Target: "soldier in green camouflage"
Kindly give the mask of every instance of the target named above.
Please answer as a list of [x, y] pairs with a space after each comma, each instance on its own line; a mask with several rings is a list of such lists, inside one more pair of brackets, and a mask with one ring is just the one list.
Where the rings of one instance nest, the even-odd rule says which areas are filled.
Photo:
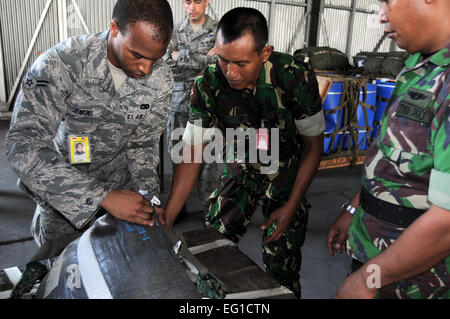
[[[169, 119], [167, 125], [167, 142], [169, 154], [172, 152], [172, 146], [181, 140], [181, 136], [172, 136], [172, 132], [176, 131], [177, 128], [185, 128], [189, 118], [189, 102], [191, 90], [196, 76], [209, 64], [216, 62], [217, 59], [214, 54], [215, 37], [217, 25], [217, 21], [206, 15], [206, 9], [209, 4], [209, 0], [181, 0], [188, 16], [182, 21], [176, 24], [174, 30], [172, 38], [164, 58], [171, 68], [174, 74], [174, 84], [173, 97]], [[214, 163], [203, 163], [197, 184], [200, 199], [206, 214], [208, 205], [208, 197], [212, 193], [217, 177], [217, 165]], [[175, 169], [175, 162], [172, 167]]]
[[[187, 152], [204, 151], [211, 137], [207, 130], [215, 127], [220, 133], [214, 141], [219, 143], [226, 134], [225, 168], [218, 185], [211, 197], [206, 225], [214, 227], [230, 239], [236, 242], [243, 236], [257, 207], [261, 205], [265, 217], [263, 245], [263, 259], [267, 272], [281, 284], [289, 288], [299, 297], [301, 293], [299, 275], [301, 263], [301, 247], [305, 239], [309, 205], [304, 196], [319, 165], [323, 149], [323, 132], [325, 125], [317, 81], [313, 73], [303, 62], [296, 60], [290, 55], [273, 51], [273, 47], [266, 45], [268, 36], [267, 23], [263, 15], [258, 10], [247, 8], [236, 8], [225, 14], [219, 23], [217, 37], [217, 49], [218, 63], [207, 67], [201, 75], [196, 79], [191, 98], [190, 119], [183, 137]], [[177, 166], [171, 191], [164, 215], [159, 221], [170, 227], [190, 192], [197, 176], [200, 163], [193, 162], [187, 154], [182, 163]], [[229, 131], [236, 133], [240, 130], [256, 134], [248, 134], [241, 140], [235, 136], [229, 139]], [[274, 168], [262, 159], [262, 154], [276, 155]], [[260, 151], [258, 159], [252, 160], [252, 152], [256, 149]], [[245, 145], [245, 154], [239, 154], [239, 145]]]
[[[382, 120], [381, 130], [376, 141], [367, 152], [362, 181], [362, 189], [345, 208], [329, 230], [328, 243], [330, 254], [335, 250], [342, 251], [346, 245], [348, 253], [353, 259], [352, 274], [343, 283], [335, 296], [342, 298], [361, 298], [368, 297], [391, 298], [450, 298], [450, 153], [450, 21], [448, 17], [450, 6], [449, 1], [394, 0], [381, 2], [380, 21], [385, 24], [385, 32], [401, 47], [414, 54], [406, 61], [406, 68], [399, 74], [393, 94]], [[354, 217], [348, 211], [354, 211], [351, 206], [357, 208]]]
[[[119, 0], [115, 7], [109, 30], [103, 33], [73, 37], [53, 47], [39, 57], [25, 77], [15, 105], [11, 126], [6, 141], [7, 157], [13, 170], [19, 175], [21, 187], [38, 203], [31, 230], [39, 246], [64, 235], [81, 232], [102, 209], [121, 219], [150, 226], [150, 216], [154, 211], [149, 202], [158, 189], [157, 165], [159, 161], [158, 144], [165, 127], [170, 106], [173, 78], [170, 68], [162, 58], [170, 41], [173, 24], [171, 9], [166, 0]], [[81, 164], [76, 164], [72, 157], [70, 143], [73, 138], [88, 138], [90, 156]]]

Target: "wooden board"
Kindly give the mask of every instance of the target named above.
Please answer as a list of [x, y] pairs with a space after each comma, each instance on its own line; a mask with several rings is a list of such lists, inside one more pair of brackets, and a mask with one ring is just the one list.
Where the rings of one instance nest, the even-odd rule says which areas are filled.
[[200, 261], [204, 266], [224, 283], [228, 290], [226, 298], [247, 299], [247, 298], [256, 299], [272, 298], [277, 299], [294, 299], [295, 295], [291, 291], [286, 288], [281, 286], [277, 281], [272, 278], [247, 256], [240, 251], [234, 243], [228, 240], [213, 228], [183, 233], [183, 237], [187, 245], [191, 251]]
[[[342, 167], [347, 167], [352, 165], [352, 157], [335, 157], [337, 158], [330, 159], [326, 159], [322, 160], [318, 169], [320, 170], [327, 169]], [[355, 165], [360, 165], [364, 163], [365, 158], [364, 154], [363, 156], [358, 156]]]

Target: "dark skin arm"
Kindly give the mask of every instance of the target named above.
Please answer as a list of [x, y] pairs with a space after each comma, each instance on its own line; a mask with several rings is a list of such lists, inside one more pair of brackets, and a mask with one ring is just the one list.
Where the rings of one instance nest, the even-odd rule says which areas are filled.
[[385, 286], [404, 279], [410, 278], [428, 270], [446, 258], [450, 253], [450, 211], [433, 205], [429, 210], [408, 227], [394, 243], [380, 254], [370, 260], [362, 267], [357, 271], [348, 277], [340, 286], [335, 296], [337, 298], [375, 298], [377, 288], [369, 288], [367, 284], [367, 278], [374, 273], [367, 270], [371, 264], [380, 266], [380, 283], [381, 287]]
[[[199, 174], [201, 166], [201, 157], [196, 156], [194, 162], [194, 154], [203, 154], [203, 152], [205, 145], [200, 145], [198, 146], [187, 146], [183, 155], [183, 161], [179, 164], [177, 166], [174, 173], [172, 185], [168, 201], [165, 210], [161, 210], [159, 214], [159, 223], [166, 226], [171, 229], [175, 220], [189, 196], [194, 186]], [[186, 152], [187, 150], [191, 152]]]
[[[346, 250], [346, 237], [347, 231], [354, 216], [347, 211], [341, 211], [341, 213], [338, 217], [330, 227], [328, 232], [327, 243], [328, 249], [330, 256], [334, 256], [334, 251], [338, 251], [340, 254]], [[359, 202], [360, 192], [358, 192], [349, 203], [356, 208], [359, 206]]]
[[301, 161], [291, 195], [286, 205], [272, 212], [267, 221], [261, 228], [265, 230], [274, 223], [276, 224], [276, 229], [265, 241], [265, 243], [270, 243], [279, 240], [289, 227], [296, 210], [300, 204], [303, 197], [310, 185], [320, 164], [323, 151], [323, 133], [320, 136], [312, 137], [303, 136], [306, 146]]

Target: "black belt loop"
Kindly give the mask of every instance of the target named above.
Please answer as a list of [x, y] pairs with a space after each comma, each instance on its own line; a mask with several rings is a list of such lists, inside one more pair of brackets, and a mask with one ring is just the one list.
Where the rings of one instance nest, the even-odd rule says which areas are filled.
[[377, 198], [372, 195], [366, 190], [362, 187], [360, 197], [360, 204], [364, 211], [375, 217], [390, 223], [396, 224], [404, 228], [408, 227], [411, 224], [427, 210], [418, 209], [395, 205]]

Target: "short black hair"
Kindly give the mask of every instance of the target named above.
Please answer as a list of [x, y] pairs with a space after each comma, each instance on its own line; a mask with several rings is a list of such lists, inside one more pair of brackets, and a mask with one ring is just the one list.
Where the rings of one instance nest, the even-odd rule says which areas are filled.
[[167, 0], [118, 0], [114, 8], [112, 17], [116, 22], [121, 33], [127, 32], [129, 26], [139, 22], [146, 22], [156, 27], [157, 35], [157, 40], [164, 42], [170, 41], [173, 28], [173, 17], [171, 8]]
[[268, 31], [267, 20], [261, 12], [253, 8], [237, 7], [227, 12], [218, 23], [217, 32], [221, 31], [224, 43], [225, 44], [236, 40], [248, 32], [252, 33], [255, 44], [255, 50], [259, 54], [267, 43], [268, 39]]

